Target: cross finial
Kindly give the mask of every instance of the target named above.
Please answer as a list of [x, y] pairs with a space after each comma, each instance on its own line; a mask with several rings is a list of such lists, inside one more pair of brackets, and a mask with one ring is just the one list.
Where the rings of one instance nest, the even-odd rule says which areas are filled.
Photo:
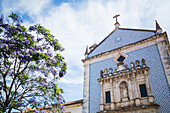
[[118, 16], [121, 16], [118, 14], [112, 17], [115, 18], [116, 18], [115, 29], [118, 29], [120, 25], [117, 19]]
[[112, 17], [115, 18], [116, 18], [116, 24], [118, 22], [117, 17], [121, 16], [118, 14]]

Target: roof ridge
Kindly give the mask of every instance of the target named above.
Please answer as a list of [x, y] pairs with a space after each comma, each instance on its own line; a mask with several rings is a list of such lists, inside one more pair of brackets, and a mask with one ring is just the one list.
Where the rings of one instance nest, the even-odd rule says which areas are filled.
[[129, 30], [142, 31], [147, 31], [152, 32], [156, 32], [156, 30], [143, 29], [139, 29], [129, 28], [117, 28], [120, 29], [125, 30]]

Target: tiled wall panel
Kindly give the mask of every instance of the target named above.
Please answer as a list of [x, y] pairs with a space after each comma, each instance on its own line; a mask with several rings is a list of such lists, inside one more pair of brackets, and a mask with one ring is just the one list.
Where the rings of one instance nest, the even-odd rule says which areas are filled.
[[[166, 77], [164, 71], [162, 63], [160, 57], [160, 53], [159, 55], [158, 49], [156, 45], [152, 45], [152, 46], [147, 47], [134, 51], [125, 54], [129, 55], [128, 56], [124, 63], [128, 65], [128, 67], [130, 67], [130, 63], [131, 61], [136, 62], [134, 61], [139, 60], [141, 61], [143, 57], [146, 61], [147, 66], [150, 67], [149, 75], [151, 84], [151, 88], [154, 96], [155, 98], [155, 102], [161, 106], [159, 110], [159, 113], [170, 113], [170, 92]], [[89, 94], [89, 112], [91, 113], [95, 113], [100, 111], [100, 100], [101, 92], [100, 85], [97, 79], [100, 77], [100, 70], [104, 70], [106, 68], [110, 68], [110, 66], [113, 70], [116, 69], [117, 65], [117, 63], [113, 61], [114, 55], [113, 58], [108, 59], [98, 62], [94, 63], [90, 65], [90, 76], [89, 87], [90, 85]]]

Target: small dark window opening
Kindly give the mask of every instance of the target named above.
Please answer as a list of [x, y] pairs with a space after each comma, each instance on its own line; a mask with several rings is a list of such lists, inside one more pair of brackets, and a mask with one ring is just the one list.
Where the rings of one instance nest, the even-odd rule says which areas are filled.
[[106, 103], [111, 103], [110, 92], [111, 91], [107, 91], [106, 93], [105, 91], [106, 97]]
[[124, 56], [120, 56], [117, 61], [119, 62], [123, 62], [125, 59], [125, 57]]
[[140, 85], [139, 84], [141, 95], [141, 97], [147, 97], [148, 96], [147, 93], [146, 85], [144, 84]]

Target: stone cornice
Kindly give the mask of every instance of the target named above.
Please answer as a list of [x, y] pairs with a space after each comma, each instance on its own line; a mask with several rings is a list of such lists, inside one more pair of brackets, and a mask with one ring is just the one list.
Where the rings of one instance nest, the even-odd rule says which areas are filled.
[[[129, 75], [133, 76], [133, 74], [131, 73], [137, 73], [145, 71], [149, 71], [151, 69], [148, 67], [144, 67], [144, 68], [133, 70], [129, 70], [131, 69], [120, 71], [120, 73], [114, 74], [111, 76], [109, 76], [101, 78], [98, 79], [99, 83], [101, 81], [112, 79], [124, 77]], [[138, 74], [134, 74], [136, 75]]]
[[[152, 108], [157, 109], [161, 106], [157, 104], [154, 104], [152, 105], [139, 106], [131, 107], [127, 107], [125, 108], [112, 110], [104, 111], [96, 112], [99, 113], [107, 113], [105, 112], [110, 113], [120, 113], [124, 112], [129, 113], [127, 112], [133, 111], [134, 113], [138, 113], [137, 112], [137, 110], [141, 110], [146, 109], [144, 110]], [[135, 110], [136, 112], [134, 112]]]
[[84, 59], [82, 59], [82, 61], [83, 63], [89, 60], [100, 57], [104, 55], [105, 55], [115, 52], [125, 49], [129, 48], [133, 46], [145, 43], [151, 41], [155, 41], [153, 40], [158, 39], [162, 36], [164, 36], [167, 43], [168, 45], [169, 43], [169, 42], [167, 38], [167, 34], [165, 31], [164, 33], [158, 34], [145, 39], [141, 40], [137, 42], [126, 45], [112, 50], [104, 52], [94, 56]]

